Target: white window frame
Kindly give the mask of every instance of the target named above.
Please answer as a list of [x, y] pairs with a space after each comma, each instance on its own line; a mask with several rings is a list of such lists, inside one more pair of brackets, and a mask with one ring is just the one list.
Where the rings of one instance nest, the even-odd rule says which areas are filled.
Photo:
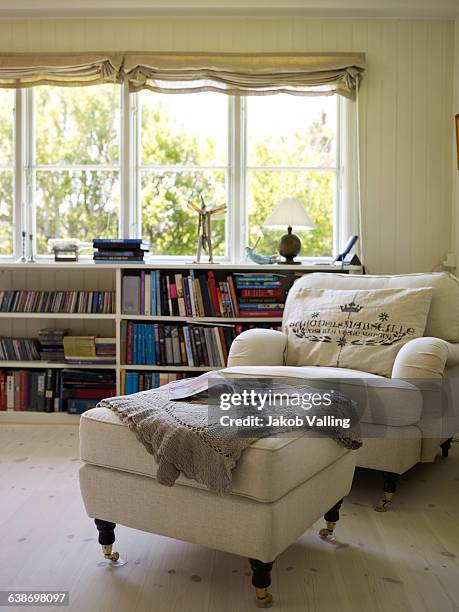
[[[13, 253], [14, 258], [21, 257], [22, 231], [27, 232], [27, 249], [30, 232], [34, 235], [34, 253], [36, 254], [36, 230], [34, 192], [34, 178], [36, 170], [120, 170], [120, 184], [119, 236], [137, 237], [141, 229], [140, 172], [146, 169], [168, 169], [164, 166], [140, 165], [141, 120], [137, 94], [130, 94], [125, 82], [121, 90], [119, 164], [47, 165], [36, 165], [34, 157], [34, 144], [33, 89], [17, 89], [15, 93], [14, 143], [14, 162]], [[336, 188], [333, 227], [333, 252], [338, 252], [350, 233], [357, 233], [356, 176], [355, 154], [356, 148], [355, 117], [351, 102], [338, 97], [336, 165], [321, 168], [314, 166], [277, 167], [273, 168], [247, 166], [247, 127], [246, 98], [230, 97], [228, 107], [228, 166], [182, 166], [183, 170], [221, 170], [227, 172], [228, 213], [226, 223], [226, 255], [215, 259], [235, 263], [244, 261], [244, 249], [248, 240], [247, 174], [249, 170], [297, 171], [320, 170], [334, 172]], [[153, 256], [156, 261], [190, 261], [190, 256], [165, 256]], [[299, 258], [305, 262], [330, 262], [330, 257]], [[49, 258], [49, 255], [40, 254], [39, 258]]]

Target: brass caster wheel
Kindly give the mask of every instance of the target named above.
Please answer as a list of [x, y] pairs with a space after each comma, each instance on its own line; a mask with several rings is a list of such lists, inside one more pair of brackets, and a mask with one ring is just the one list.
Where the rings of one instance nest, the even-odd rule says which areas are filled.
[[112, 551], [112, 545], [102, 545], [102, 548], [104, 556], [104, 560], [97, 564], [100, 566], [110, 566], [119, 567], [127, 564], [127, 560], [121, 559], [118, 552]]
[[385, 512], [389, 511], [392, 503], [393, 497], [393, 493], [384, 493], [384, 496], [382, 501], [374, 507], [375, 511], [380, 512]]
[[267, 590], [267, 588], [256, 588], [256, 592], [257, 602], [260, 607], [270, 607], [273, 602], [273, 600], [272, 596]]
[[335, 522], [327, 522], [327, 526], [324, 528], [320, 529], [319, 534], [319, 535], [322, 539], [331, 540], [335, 538], [334, 533], [334, 531], [336, 524]]

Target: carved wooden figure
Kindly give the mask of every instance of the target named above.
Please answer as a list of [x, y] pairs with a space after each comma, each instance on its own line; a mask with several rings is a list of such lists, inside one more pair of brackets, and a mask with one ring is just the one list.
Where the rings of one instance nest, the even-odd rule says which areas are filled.
[[208, 209], [203, 197], [201, 195], [201, 205], [200, 207], [191, 202], [188, 202], [188, 208], [198, 213], [199, 217], [198, 223], [197, 240], [197, 248], [196, 263], [200, 263], [202, 249], [208, 254], [209, 262], [213, 263], [212, 237], [211, 220], [212, 216], [224, 214], [227, 209], [227, 204], [222, 204], [212, 209]]

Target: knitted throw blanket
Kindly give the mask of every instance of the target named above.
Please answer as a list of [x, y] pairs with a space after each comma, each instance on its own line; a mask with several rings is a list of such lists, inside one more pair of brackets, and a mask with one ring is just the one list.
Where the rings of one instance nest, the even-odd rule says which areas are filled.
[[[172, 486], [181, 473], [188, 478], [197, 481], [218, 494], [230, 493], [232, 489], [232, 472], [245, 449], [257, 440], [264, 437], [283, 434], [295, 428], [286, 426], [254, 428], [241, 434], [235, 428], [221, 426], [219, 418], [222, 413], [214, 409], [209, 412], [208, 405], [181, 401], [170, 401], [169, 391], [174, 382], [162, 387], [125, 396], [112, 397], [101, 401], [97, 406], [110, 408], [126, 423], [146, 449], [155, 459], [158, 465], [156, 479], [163, 485]], [[321, 431], [336, 441], [339, 445], [349, 449], [358, 449], [362, 444], [356, 433], [333, 427], [329, 427]], [[332, 405], [327, 410], [327, 414], [343, 418], [356, 415], [354, 402], [335, 392]], [[293, 413], [291, 408], [276, 409], [276, 416], [291, 417]], [[324, 417], [324, 409], [311, 408], [307, 415]], [[317, 391], [310, 386], [302, 385], [297, 392], [304, 393]], [[306, 435], [307, 426], [301, 430], [295, 429], [295, 435]], [[281, 384], [275, 390], [281, 390]]]

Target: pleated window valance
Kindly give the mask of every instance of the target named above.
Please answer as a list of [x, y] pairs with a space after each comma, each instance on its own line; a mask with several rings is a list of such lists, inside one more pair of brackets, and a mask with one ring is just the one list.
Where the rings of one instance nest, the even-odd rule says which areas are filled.
[[16, 53], [6, 54], [0, 53], [0, 88], [18, 88], [42, 85], [75, 86], [81, 86], [97, 84], [118, 82], [123, 59], [123, 54], [91, 53], [83, 53], [79, 54], [73, 53], [48, 53], [28, 54]]
[[287, 93], [299, 95], [329, 94], [338, 93], [354, 99], [359, 79], [365, 68], [365, 55], [357, 53], [319, 53], [297, 54], [292, 53], [278, 54], [265, 53], [259, 54], [220, 54], [198, 53], [193, 54], [175, 53], [138, 54], [133, 53], [126, 55], [124, 69], [132, 92], [144, 89], [165, 93], [181, 93], [207, 91], [214, 91], [234, 95], [266, 95], [278, 93]]
[[297, 95], [320, 95], [337, 93], [353, 99], [361, 77], [365, 69], [365, 55], [358, 53], [309, 53], [305, 54], [287, 53], [283, 54], [263, 53], [259, 54], [209, 53], [140, 53], [130, 52], [123, 54], [110, 53], [56, 54], [52, 53], [28, 54], [0, 54], [0, 87], [27, 87], [39, 85], [79, 86], [127, 81], [130, 91], [134, 92], [144, 89], [165, 93], [187, 93], [211, 91], [234, 95], [267, 95], [279, 93], [287, 93]]

